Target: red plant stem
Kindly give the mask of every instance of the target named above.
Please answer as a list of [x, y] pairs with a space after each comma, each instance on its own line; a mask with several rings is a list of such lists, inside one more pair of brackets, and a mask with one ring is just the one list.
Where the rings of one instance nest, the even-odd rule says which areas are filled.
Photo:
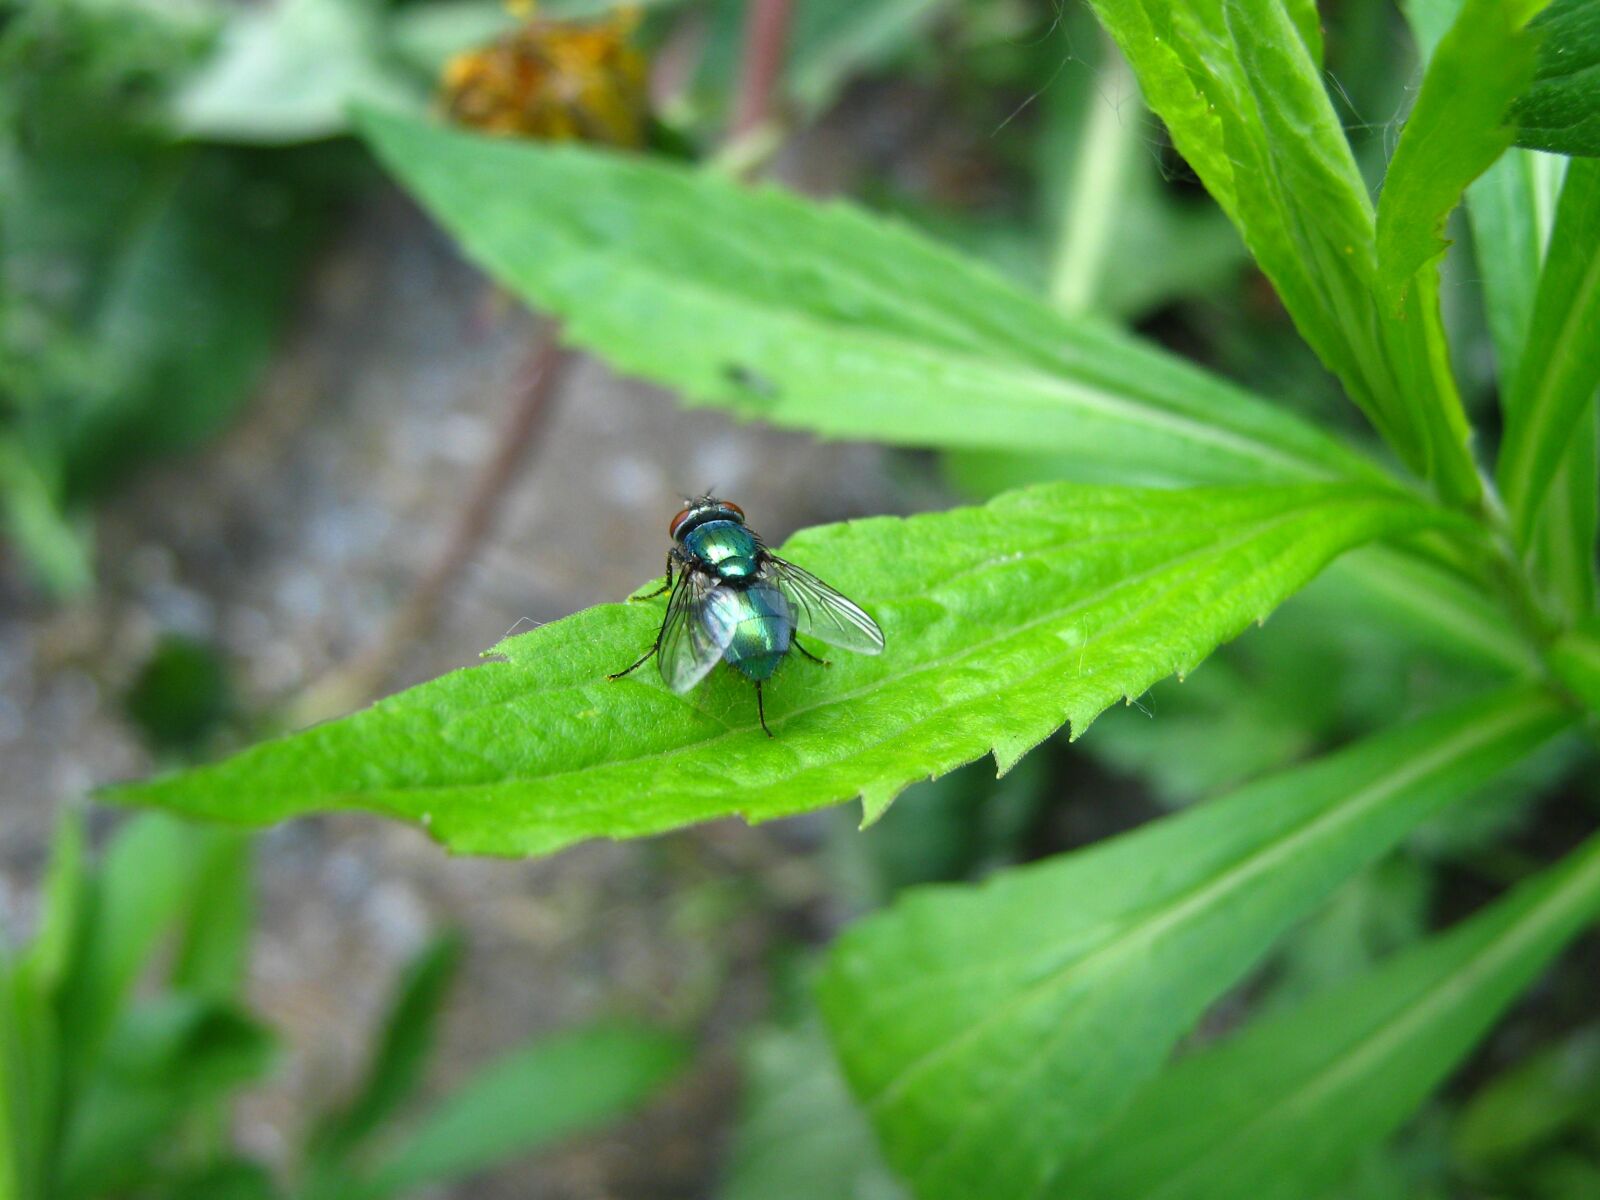
[[743, 67], [730, 137], [735, 140], [747, 136], [768, 122], [771, 117], [778, 76], [782, 70], [793, 5], [792, 0], [752, 0], [745, 26], [742, 59]]
[[397, 659], [404, 656], [407, 646], [431, 632], [446, 598], [491, 531], [503, 503], [548, 418], [552, 402], [576, 356], [559, 344], [557, 323], [542, 320], [531, 351], [518, 372], [509, 397], [509, 411], [491, 457], [485, 463], [440, 552], [374, 641], [311, 685], [291, 707], [291, 722], [302, 726], [337, 715], [373, 698], [386, 682]]

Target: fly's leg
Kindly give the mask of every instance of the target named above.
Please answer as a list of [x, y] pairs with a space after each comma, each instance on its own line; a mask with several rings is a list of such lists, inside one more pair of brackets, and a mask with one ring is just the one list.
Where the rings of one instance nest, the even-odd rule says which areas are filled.
[[[673, 568], [676, 557], [674, 551], [669, 550], [666, 562], [666, 581], [660, 589], [646, 595], [629, 597], [630, 601], [650, 599], [660, 595], [673, 586]], [[620, 672], [607, 675], [607, 679], [613, 681], [628, 675], [646, 662], [658, 652], [662, 635], [658, 632], [656, 641], [647, 652], [631, 665]]]
[[819, 665], [825, 667], [829, 667], [832, 665], [830, 660], [824, 659], [816, 655], [807, 649], [795, 638], [791, 635], [790, 643], [791, 647], [800, 651], [806, 658]]
[[759, 680], [754, 682], [758, 707], [758, 718], [765, 734], [770, 738], [775, 737], [766, 723], [764, 713], [764, 705], [762, 691], [762, 684]]
[[659, 639], [647, 652], [631, 665], [622, 671], [605, 676], [609, 680], [617, 680], [629, 674], [641, 666], [657, 653], [659, 646]]
[[629, 596], [629, 601], [640, 601], [652, 599], [661, 595], [669, 590], [673, 584], [673, 567], [675, 559], [674, 553], [669, 550], [666, 562], [666, 579], [664, 585], [649, 594]]

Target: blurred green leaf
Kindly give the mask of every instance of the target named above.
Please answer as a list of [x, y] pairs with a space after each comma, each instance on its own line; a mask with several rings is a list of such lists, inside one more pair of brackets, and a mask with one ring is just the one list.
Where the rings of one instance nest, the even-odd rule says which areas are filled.
[[819, 1023], [812, 1017], [792, 1027], [762, 1029], [748, 1039], [742, 1054], [742, 1098], [727, 1170], [717, 1200], [901, 1200], [906, 1194], [882, 1162], [867, 1121], [850, 1097]]
[[215, 1001], [231, 1000], [240, 994], [248, 965], [249, 946], [254, 909], [252, 890], [252, 848], [249, 836], [232, 830], [197, 830], [193, 890], [182, 917], [178, 945], [171, 975], [172, 986], [180, 991]]
[[[1600, 339], [1592, 335], [1600, 325], [1600, 161], [1576, 159], [1566, 172], [1526, 346], [1504, 397], [1506, 429], [1496, 473], [1520, 543], [1528, 546], [1541, 519], [1548, 491], [1569, 446], [1578, 433], [1585, 411], [1594, 407], [1600, 386]], [[1593, 563], [1593, 541], [1583, 553], [1574, 552], [1580, 561]]]
[[1463, 191], [1511, 146], [1516, 130], [1505, 120], [1508, 106], [1532, 77], [1538, 38], [1526, 24], [1549, 0], [1464, 0], [1455, 21], [1430, 57], [1425, 77], [1391, 160], [1379, 200], [1376, 227], [1379, 273], [1382, 286], [1395, 305], [1417, 271], [1428, 269], [1449, 246], [1443, 235], [1446, 219], [1460, 201]]
[[1554, 1043], [1519, 1056], [1515, 1064], [1478, 1089], [1462, 1109], [1453, 1132], [1452, 1147], [1456, 1156], [1474, 1173], [1489, 1174], [1508, 1168], [1515, 1173], [1519, 1157], [1551, 1144], [1572, 1126], [1600, 1122], [1600, 1027], [1590, 1026]]
[[18, 967], [8, 947], [0, 939], [0, 1196], [8, 1200], [33, 1200], [42, 1195], [54, 1113], [56, 1071], [53, 1059], [55, 1047], [48, 1011], [36, 978]]
[[346, 1157], [369, 1137], [411, 1097], [420, 1081], [435, 1040], [438, 1022], [459, 966], [464, 946], [460, 937], [452, 934], [435, 939], [407, 964], [360, 1089], [349, 1105], [328, 1117], [314, 1133], [310, 1149], [314, 1158], [335, 1162]]
[[1522, 146], [1572, 155], [1600, 156], [1600, 93], [1593, 81], [1596, 70], [1600, 68], [1600, 4], [1592, 0], [1554, 0], [1535, 22], [1543, 38], [1533, 84], [1514, 106], [1513, 111], [1518, 127], [1518, 142]]
[[166, 751], [193, 751], [203, 743], [232, 711], [233, 700], [225, 666], [215, 648], [185, 637], [170, 634], [162, 637], [135, 679], [123, 702], [127, 713], [153, 747]]
[[1553, 670], [1561, 681], [1592, 713], [1600, 717], [1600, 619], [1592, 618], [1583, 625], [1569, 631], [1558, 640], [1549, 652], [1549, 659]]
[[170, 1184], [170, 1191], [162, 1200], [275, 1200], [280, 1194], [271, 1174], [259, 1164], [242, 1158], [226, 1158], [194, 1172], [180, 1176]]
[[46, 477], [48, 464], [35, 460], [16, 439], [0, 436], [0, 508], [3, 512], [5, 537], [19, 550], [46, 591], [56, 598], [68, 598], [84, 594], [92, 582], [92, 547], [82, 528], [63, 510], [60, 482]]
[[878, 817], [906, 785], [992, 753], [1003, 771], [1067, 721], [1080, 733], [1108, 704], [1196, 666], [1213, 648], [1267, 615], [1344, 548], [1446, 522], [1446, 515], [1393, 493], [1349, 485], [1148, 491], [1055, 484], [1004, 495], [988, 505], [904, 519], [878, 518], [806, 531], [782, 550], [862, 601], [886, 631], [889, 650], [877, 658], [841, 654], [827, 673], [795, 663], [766, 694], [766, 712], [776, 738], [762, 737], [749, 684], [723, 671], [682, 697], [650, 674], [607, 681], [655, 638], [664, 604], [599, 606], [500, 644], [507, 661], [445, 676], [343, 720], [253, 748], [221, 764], [107, 791], [105, 798], [240, 823], [263, 823], [325, 808], [362, 808], [417, 821], [460, 852], [543, 854], [584, 838], [637, 836], [736, 813], [757, 821], [862, 796], [867, 819]]
[[743, 416], [824, 434], [922, 446], [987, 446], [1068, 451], [1129, 478], [1214, 482], [1374, 476], [1366, 461], [1301, 421], [1176, 359], [1093, 322], [1071, 322], [949, 251], [840, 203], [820, 206], [772, 189], [748, 189], [722, 177], [582, 148], [517, 144], [442, 130], [368, 111], [361, 124], [379, 156], [492, 275], [528, 301], [565, 319], [566, 336], [624, 370], [682, 390], [687, 402], [718, 405]]
[[399, 1139], [366, 1181], [362, 1196], [390, 1196], [427, 1183], [459, 1177], [597, 1127], [635, 1110], [682, 1070], [689, 1056], [683, 1040], [664, 1032], [626, 1025], [601, 1025], [536, 1040], [490, 1064]]
[[1314, 50], [1288, 10], [1274, 0], [1186, 0], [1179, 4], [1128, 0], [1092, 0], [1097, 14], [1133, 65], [1148, 103], [1166, 122], [1176, 146], [1236, 225], [1304, 337], [1402, 459], [1453, 499], [1473, 499], [1481, 488], [1467, 444], [1470, 434], [1448, 366], [1434, 280], [1419, 276], [1398, 313], [1378, 290], [1375, 219], [1367, 191], [1326, 91]]
[[89, 898], [89, 883], [87, 878], [84, 816], [80, 808], [68, 807], [59, 818], [52, 842], [50, 863], [43, 885], [40, 917], [34, 938], [20, 964], [43, 995], [53, 996], [74, 967], [74, 959], [82, 945], [82, 929]]
[[163, 937], [172, 932], [192, 892], [198, 830], [162, 814], [143, 814], [125, 823], [109, 844], [89, 885], [88, 900], [81, 919], [82, 941], [63, 986], [61, 1000], [63, 1049], [69, 1057], [68, 1078], [79, 1081], [94, 1066], [106, 1039], [119, 1020], [134, 985]]
[[1262, 1021], [1223, 1045], [1181, 1061], [1145, 1091], [1073, 1170], [1073, 1195], [1100, 1200], [1237, 1200], [1299, 1200], [1335, 1182], [1357, 1156], [1407, 1118], [1566, 943], [1600, 913], [1600, 840], [1596, 840], [1469, 920], [1286, 1015]]
[[358, 101], [421, 111], [427, 102], [424, 90], [388, 60], [379, 0], [275, 0], [233, 9], [215, 52], [173, 100], [173, 118], [180, 131], [189, 137], [232, 142], [289, 143], [322, 139], [349, 131], [349, 107]]
[[249, 1018], [227, 1006], [176, 994], [131, 1009], [108, 1041], [104, 1057], [72, 1111], [64, 1142], [60, 1191], [65, 1200], [98, 1196], [135, 1185], [154, 1171], [171, 1146], [170, 1134], [182, 1117], [266, 1072], [275, 1050], [271, 1035]]
[[808, 0], [794, 8], [790, 47], [784, 66], [784, 88], [804, 118], [814, 118], [833, 102], [853, 76], [879, 65], [901, 51], [929, 27], [952, 0]]
[[984, 886], [922, 889], [847, 931], [830, 952], [819, 992], [824, 1017], [853, 1090], [871, 1116], [888, 1157], [924, 1200], [980, 1194], [998, 1200], [1049, 1195], [1071, 1183], [1071, 1163], [1129, 1100], [1206, 1008], [1263, 956], [1276, 939], [1355, 871], [1393, 847], [1415, 824], [1526, 755], [1569, 720], [1551, 699], [1516, 690], [1493, 695], [1384, 734], [1107, 843], [997, 876]]

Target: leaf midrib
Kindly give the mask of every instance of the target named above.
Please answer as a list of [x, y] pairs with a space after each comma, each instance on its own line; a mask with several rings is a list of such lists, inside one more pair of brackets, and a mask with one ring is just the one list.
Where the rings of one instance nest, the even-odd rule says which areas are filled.
[[[912, 678], [932, 670], [940, 670], [987, 650], [997, 643], [1067, 617], [1126, 588], [1210, 554], [1218, 554], [1254, 540], [1303, 516], [1306, 511], [1326, 506], [1326, 499], [1310, 502], [1252, 525], [1247, 533], [1228, 540], [1209, 542], [1179, 557], [1165, 560], [1133, 576], [1126, 576], [1066, 607], [1013, 625], [947, 655], [921, 663], [912, 671], [879, 679], [847, 692], [829, 694], [825, 699], [790, 710], [769, 720], [769, 725], [781, 725], [797, 717], [826, 708], [847, 703], [874, 690]], [[729, 732], [660, 752], [617, 759], [529, 777], [496, 781], [537, 782], [566, 778], [594, 771], [696, 752], [715, 745], [727, 738], [747, 734], [757, 727], [754, 723], [729, 728]], [[836, 765], [860, 754], [859, 750], [842, 758], [802, 762], [800, 769]], [[426, 793], [437, 789], [424, 785], [400, 790]], [[1071, 542], [1042, 552], [1057, 553], [1072, 546]], [[590, 812], [599, 810], [594, 806], [567, 809], [571, 811]]]

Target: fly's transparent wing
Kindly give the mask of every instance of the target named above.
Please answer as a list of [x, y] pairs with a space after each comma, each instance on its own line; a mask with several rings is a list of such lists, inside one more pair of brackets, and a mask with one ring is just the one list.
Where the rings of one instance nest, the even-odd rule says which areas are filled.
[[729, 620], [727, 607], [710, 603], [720, 582], [707, 573], [690, 569], [682, 572], [670, 597], [659, 644], [658, 659], [662, 679], [676, 692], [683, 693], [694, 687], [715, 665], [733, 637], [736, 624]]
[[768, 552], [763, 569], [763, 576], [776, 585], [789, 602], [796, 631], [816, 638], [833, 646], [863, 654], [876, 655], [884, 649], [884, 635], [876, 623], [856, 604], [808, 572]]

